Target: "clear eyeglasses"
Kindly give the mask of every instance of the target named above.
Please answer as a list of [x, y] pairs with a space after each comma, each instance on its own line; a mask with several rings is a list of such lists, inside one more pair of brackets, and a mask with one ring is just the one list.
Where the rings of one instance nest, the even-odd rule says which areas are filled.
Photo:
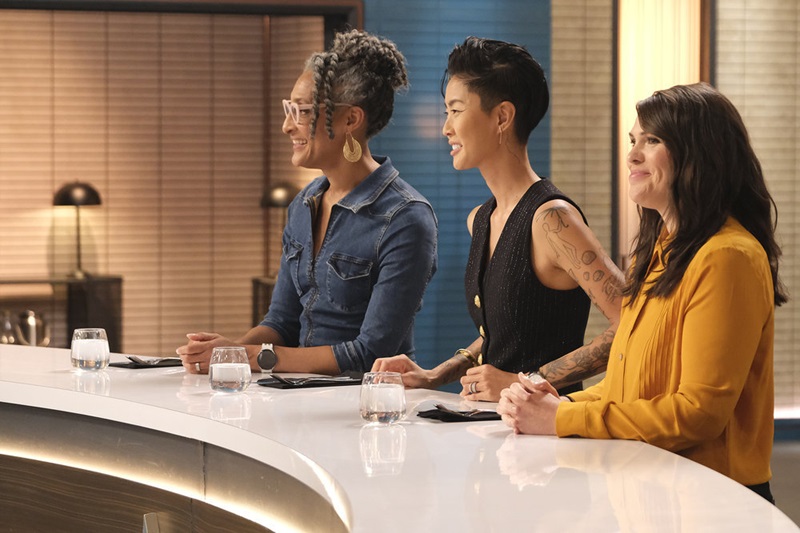
[[[300, 104], [284, 99], [282, 102], [284, 112], [286, 117], [291, 117], [296, 126], [306, 125], [310, 123], [310, 118], [313, 108], [313, 104]], [[352, 104], [340, 103], [335, 103], [335, 107], [344, 106], [350, 107]], [[321, 103], [319, 105], [320, 108], [325, 107], [325, 104]]]

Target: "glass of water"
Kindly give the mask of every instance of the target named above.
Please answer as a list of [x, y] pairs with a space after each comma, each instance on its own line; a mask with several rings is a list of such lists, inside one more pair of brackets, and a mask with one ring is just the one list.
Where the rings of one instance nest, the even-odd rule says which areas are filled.
[[361, 387], [360, 402], [360, 413], [362, 418], [370, 423], [392, 424], [401, 419], [406, 414], [406, 403], [404, 387], [400, 373], [394, 372], [370, 372], [364, 374]]
[[71, 345], [71, 362], [73, 367], [82, 370], [101, 370], [107, 368], [110, 358], [110, 351], [108, 342], [106, 332], [103, 328], [82, 328], [74, 330]]
[[211, 388], [216, 391], [225, 392], [241, 392], [248, 388], [251, 378], [251, 370], [245, 347], [217, 347], [213, 349], [209, 369], [209, 377]]

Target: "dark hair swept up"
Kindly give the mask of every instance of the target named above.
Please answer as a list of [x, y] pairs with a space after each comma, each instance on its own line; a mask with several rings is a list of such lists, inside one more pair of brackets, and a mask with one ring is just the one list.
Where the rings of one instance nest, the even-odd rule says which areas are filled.
[[[656, 92], [636, 105], [641, 128], [662, 140], [671, 156], [674, 172], [671, 194], [678, 227], [665, 247], [666, 267], [656, 282], [645, 290], [647, 295], [667, 297], [675, 289], [699, 248], [720, 229], [729, 216], [733, 216], [758, 240], [767, 254], [773, 278], [775, 306], [785, 303], [789, 297], [778, 276], [778, 266], [781, 250], [774, 236], [777, 220], [777, 211], [774, 200], [768, 192], [760, 162], [755, 154], [742, 118], [732, 103], [716, 89], [705, 83], [677, 86]], [[639, 207], [641, 216], [639, 232], [632, 255], [634, 262], [624, 294], [633, 300], [641, 292], [656, 242], [663, 227], [663, 221], [657, 211]]]
[[367, 118], [366, 138], [371, 138], [387, 125], [392, 116], [395, 91], [408, 86], [408, 78], [404, 57], [393, 42], [378, 36], [359, 30], [351, 30], [335, 34], [331, 47], [327, 51], [311, 54], [306, 63], [306, 70], [312, 72], [315, 88], [312, 96], [313, 110], [310, 127], [313, 138], [319, 114], [320, 104], [325, 104], [326, 130], [330, 139], [334, 137], [332, 129], [334, 103], [349, 104], [363, 108]]
[[544, 116], [549, 106], [549, 92], [544, 71], [539, 63], [522, 46], [502, 41], [481, 38], [470, 36], [461, 44], [454, 47], [448, 58], [448, 65], [441, 82], [441, 92], [444, 97], [447, 82], [453, 77], [457, 77], [464, 82], [468, 89], [480, 96], [482, 109], [487, 112], [503, 101], [510, 101], [516, 109], [514, 132], [520, 142], [527, 143], [530, 134]]

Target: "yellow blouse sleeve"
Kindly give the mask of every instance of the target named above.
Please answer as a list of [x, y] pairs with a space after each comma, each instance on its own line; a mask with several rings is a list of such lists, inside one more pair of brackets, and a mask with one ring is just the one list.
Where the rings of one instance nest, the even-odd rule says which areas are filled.
[[598, 400], [602, 397], [602, 395], [604, 380], [602, 380], [594, 385], [583, 390], [572, 393], [568, 395], [572, 401], [578, 402]]

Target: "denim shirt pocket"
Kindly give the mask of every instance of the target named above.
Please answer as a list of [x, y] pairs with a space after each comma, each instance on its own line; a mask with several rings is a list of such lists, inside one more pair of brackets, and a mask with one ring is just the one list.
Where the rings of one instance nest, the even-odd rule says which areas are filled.
[[370, 274], [373, 262], [340, 253], [332, 253], [327, 262], [328, 266], [327, 285], [328, 298], [332, 305], [343, 311], [363, 311], [368, 307], [371, 292], [371, 279]]
[[292, 279], [293, 284], [298, 295], [302, 294], [302, 292], [299, 277], [301, 257], [301, 253], [303, 250], [303, 245], [292, 239], [291, 239], [287, 245], [284, 245], [283, 250], [284, 260], [285, 260]]

